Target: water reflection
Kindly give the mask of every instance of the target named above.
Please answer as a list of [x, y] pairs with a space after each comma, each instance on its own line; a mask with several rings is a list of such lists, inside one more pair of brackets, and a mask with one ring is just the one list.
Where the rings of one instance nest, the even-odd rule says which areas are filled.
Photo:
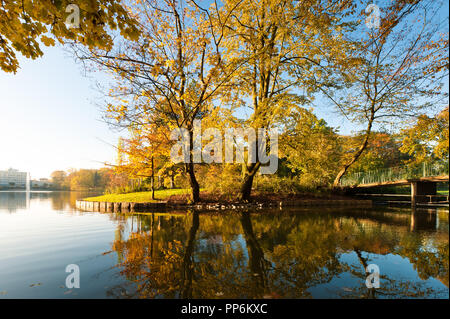
[[[141, 215], [134, 221], [131, 229], [122, 226], [112, 248], [118, 254], [121, 273], [131, 283], [135, 283], [136, 289], [125, 297], [156, 298], [304, 298], [315, 297], [380, 298], [448, 297], [448, 211], [438, 214], [425, 211], [416, 211], [413, 215], [404, 210], [383, 212], [370, 210], [356, 212], [334, 211], [327, 212], [292, 211], [256, 213], [246, 211], [237, 213], [232, 212], [221, 216], [193, 211], [186, 214], [163, 215], [159, 214]], [[368, 289], [365, 284], [367, 266], [372, 263], [379, 265], [381, 273], [380, 289]], [[116, 287], [108, 292], [111, 296], [124, 297], [123, 291], [131, 288]], [[443, 217], [436, 229], [438, 216]]]
[[28, 192], [24, 191], [0, 191], [0, 210], [7, 211], [11, 213], [21, 210], [30, 209], [30, 202], [38, 203], [41, 202], [47, 204], [50, 200], [51, 204], [51, 209], [55, 211], [74, 210], [76, 200], [85, 197], [98, 195], [98, 193], [86, 192], [49, 191], [32, 191]]
[[2, 209], [9, 212], [10, 213], [14, 213], [16, 210], [21, 209], [27, 209], [29, 206], [29, 198], [30, 194], [25, 192], [17, 192], [5, 191], [1, 191], [0, 194], [0, 209]]
[[[144, 214], [119, 214], [77, 211], [74, 201], [89, 194], [66, 192], [31, 192], [28, 205], [25, 192], [0, 192], [0, 286], [1, 298], [272, 298], [448, 298], [449, 227], [448, 210], [418, 210], [386, 208], [372, 209], [332, 209], [316, 208], [209, 213], [194, 211], [165, 212]], [[81, 288], [73, 291], [64, 288], [66, 265], [76, 263], [82, 271]], [[380, 271], [380, 289], [368, 289], [365, 284], [367, 275], [366, 270], [369, 264], [378, 264]]]
[[411, 214], [411, 231], [416, 231], [425, 230], [423, 231], [429, 230], [427, 231], [433, 230], [437, 228], [437, 222], [438, 218], [435, 209], [431, 209], [416, 211], [418, 210], [414, 209]]

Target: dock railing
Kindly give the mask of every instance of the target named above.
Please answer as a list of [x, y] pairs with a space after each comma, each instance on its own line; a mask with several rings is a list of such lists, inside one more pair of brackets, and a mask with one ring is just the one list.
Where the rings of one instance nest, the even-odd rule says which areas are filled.
[[435, 163], [437, 162], [429, 163], [425, 162], [420, 165], [412, 166], [400, 166], [375, 170], [359, 172], [346, 175], [341, 179], [340, 186], [354, 186], [368, 184], [380, 184], [388, 182], [393, 182], [403, 180], [416, 179], [425, 177], [444, 176], [449, 176], [449, 163]]

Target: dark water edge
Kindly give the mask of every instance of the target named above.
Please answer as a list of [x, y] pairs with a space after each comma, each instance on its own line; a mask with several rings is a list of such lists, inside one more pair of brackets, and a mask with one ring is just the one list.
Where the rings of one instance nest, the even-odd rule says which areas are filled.
[[[246, 210], [215, 213], [186, 210], [163, 213], [125, 214], [82, 212], [75, 208], [75, 201], [92, 194], [69, 192], [0, 192], [0, 298], [422, 298], [449, 298], [449, 232], [448, 209], [422, 209], [378, 207], [374, 208], [331, 208], [317, 207], [294, 209]], [[76, 264], [80, 270], [80, 288], [66, 288], [66, 266]], [[380, 269], [380, 288], [367, 289], [365, 268], [373, 264]]]

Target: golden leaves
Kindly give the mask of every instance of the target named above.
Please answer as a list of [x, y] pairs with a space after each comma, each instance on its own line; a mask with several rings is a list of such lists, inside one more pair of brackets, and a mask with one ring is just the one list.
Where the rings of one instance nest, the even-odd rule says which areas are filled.
[[42, 43], [43, 43], [47, 46], [54, 46], [55, 44], [55, 43], [54, 39], [50, 38], [46, 36], [42, 36], [41, 39]]
[[[67, 40], [74, 40], [78, 43], [85, 45], [92, 49], [97, 48], [106, 49], [112, 47], [112, 39], [109, 32], [109, 28], [113, 29], [120, 28], [122, 36], [135, 40], [139, 38], [139, 29], [135, 26], [136, 21], [129, 16], [118, 0], [97, 0], [89, 1], [75, 0], [70, 3], [79, 7], [81, 12], [80, 19], [81, 27], [68, 28], [65, 23], [69, 15], [66, 11], [67, 1], [50, 1], [10, 0], [0, 5], [0, 68], [6, 72], [17, 72], [18, 62], [14, 50], [29, 58], [36, 58], [43, 54], [37, 41], [39, 38], [45, 46], [53, 46], [57, 39], [61, 44]], [[55, 38], [46, 37], [47, 32]]]

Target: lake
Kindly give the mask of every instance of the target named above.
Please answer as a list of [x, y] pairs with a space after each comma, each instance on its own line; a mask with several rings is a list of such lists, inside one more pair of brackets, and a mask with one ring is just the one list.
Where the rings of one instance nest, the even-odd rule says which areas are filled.
[[[422, 209], [378, 207], [374, 208], [305, 208], [274, 210], [254, 210], [213, 213], [192, 211], [158, 212], [142, 214], [125, 214], [82, 212], [75, 208], [75, 200], [87, 196], [81, 192], [0, 192], [0, 298], [449, 298], [449, 232], [448, 209]], [[67, 277], [75, 275], [71, 267], [78, 267], [80, 288], [66, 286]], [[379, 270], [379, 288], [376, 282], [376, 270]]]

